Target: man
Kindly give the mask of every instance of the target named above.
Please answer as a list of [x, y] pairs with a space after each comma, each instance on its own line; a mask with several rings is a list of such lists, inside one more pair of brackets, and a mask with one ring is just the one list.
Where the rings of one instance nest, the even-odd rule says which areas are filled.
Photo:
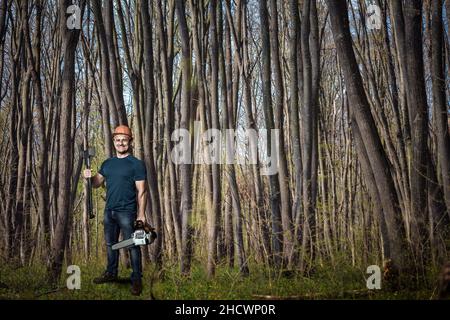
[[[146, 170], [144, 162], [134, 157], [130, 154], [130, 145], [132, 141], [132, 134], [130, 128], [121, 124], [115, 130], [113, 135], [114, 146], [116, 151], [116, 156], [108, 159], [103, 162], [99, 171], [96, 175], [92, 177], [92, 173], [90, 169], [83, 170], [85, 179], [91, 178], [93, 187], [98, 188], [106, 181], [107, 194], [104, 218], [104, 231], [107, 248], [107, 268], [103, 275], [93, 280], [97, 284], [116, 281], [118, 273], [119, 255], [118, 251], [112, 251], [112, 245], [118, 242], [119, 234], [122, 231], [124, 239], [128, 239], [134, 231], [134, 225], [135, 221], [140, 220], [145, 223], [146, 193]], [[131, 280], [132, 284], [131, 291], [132, 295], [140, 295], [142, 291], [142, 279], [141, 254], [140, 247], [131, 247], [130, 252], [132, 269]]]

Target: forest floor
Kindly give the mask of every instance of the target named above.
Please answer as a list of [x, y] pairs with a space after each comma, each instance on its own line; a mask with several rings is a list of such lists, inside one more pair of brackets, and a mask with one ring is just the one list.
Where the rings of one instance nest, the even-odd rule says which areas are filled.
[[[226, 266], [218, 266], [216, 276], [208, 281], [204, 266], [198, 263], [194, 263], [190, 277], [180, 276], [178, 266], [165, 267], [163, 276], [158, 276], [150, 263], [144, 270], [143, 292], [140, 297], [131, 296], [129, 279], [130, 271], [122, 267], [119, 275], [120, 281], [99, 285], [93, 284], [92, 279], [102, 274], [103, 266], [100, 262], [87, 265], [80, 264], [80, 289], [69, 290], [66, 284], [71, 276], [64, 267], [58, 289], [50, 288], [45, 282], [45, 268], [41, 266], [25, 267], [16, 268], [2, 263], [0, 267], [0, 299], [86, 300], [109, 299], [120, 300], [137, 299], [180, 300], [189, 299], [214, 300], [289, 299], [307, 300], [326, 299], [418, 299], [425, 300], [434, 299], [436, 294], [436, 284], [430, 280], [430, 285], [419, 290], [391, 292], [384, 290], [369, 290], [366, 286], [366, 280], [369, 276], [363, 270], [347, 267], [335, 270], [331, 267], [318, 267], [315, 272], [307, 277], [290, 272], [273, 272], [257, 269], [257, 266], [250, 266], [250, 275], [246, 277], [240, 276], [237, 269], [231, 269]], [[431, 274], [430, 279], [435, 277]]]

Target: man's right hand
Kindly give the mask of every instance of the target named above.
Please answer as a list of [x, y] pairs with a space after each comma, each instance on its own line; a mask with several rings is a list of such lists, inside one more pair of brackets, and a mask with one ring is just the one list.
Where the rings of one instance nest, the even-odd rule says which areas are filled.
[[105, 178], [98, 172], [94, 175], [92, 174], [92, 170], [90, 169], [86, 169], [83, 171], [83, 175], [85, 179], [87, 179], [91, 178], [92, 186], [92, 187], [97, 188], [103, 185]]
[[83, 175], [85, 179], [91, 178], [92, 177], [92, 173], [91, 169], [86, 169], [83, 171]]

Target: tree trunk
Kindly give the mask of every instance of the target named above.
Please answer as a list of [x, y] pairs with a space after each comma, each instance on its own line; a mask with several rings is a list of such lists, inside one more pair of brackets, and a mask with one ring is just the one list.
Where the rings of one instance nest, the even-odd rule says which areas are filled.
[[[59, 185], [57, 203], [58, 210], [54, 241], [52, 246], [50, 264], [48, 268], [50, 284], [56, 285], [61, 274], [68, 228], [67, 223], [69, 219], [70, 212], [71, 190], [71, 180], [73, 167], [72, 154], [72, 138], [71, 140], [72, 119], [73, 99], [75, 79], [75, 53], [79, 38], [80, 30], [76, 29], [69, 30], [66, 25], [65, 10], [60, 10], [60, 34], [63, 40], [64, 56], [64, 62], [62, 74], [61, 95], [60, 131], [59, 140], [60, 150], [58, 178], [59, 176]], [[66, 8], [72, 3], [68, 0], [59, 0], [59, 8]], [[84, 10], [84, 3], [82, 11]]]
[[[33, 90], [37, 116], [35, 117], [35, 121], [33, 129], [36, 134], [36, 138], [41, 148], [37, 155], [37, 181], [36, 185], [38, 200], [38, 206], [37, 211], [40, 223], [40, 238], [43, 242], [41, 254], [41, 258], [48, 259], [48, 252], [50, 245], [49, 210], [49, 197], [48, 174], [48, 140], [46, 134], [46, 124], [43, 103], [43, 99], [41, 77], [41, 57], [40, 53], [41, 47], [41, 34], [42, 12], [42, 4], [40, 0], [36, 5], [36, 29], [33, 42], [34, 46], [32, 50], [34, 54], [32, 58], [33, 62], [32, 69]], [[29, 35], [29, 32], [24, 33]]]
[[[90, 241], [89, 232], [90, 226], [89, 224], [90, 214], [89, 210], [93, 210], [93, 207], [89, 207], [93, 204], [92, 185], [89, 191], [88, 184], [88, 180], [83, 178], [84, 182], [84, 193], [85, 199], [83, 207], [82, 226], [83, 224], [83, 242], [84, 248], [85, 262], [88, 262], [90, 258]], [[88, 68], [86, 68], [85, 79], [84, 101], [83, 116], [83, 152], [87, 152], [87, 155], [83, 155], [89, 157], [89, 116], [90, 112], [89, 97], [89, 75]]]
[[[389, 236], [390, 256], [393, 266], [400, 269], [404, 268], [403, 245], [404, 233], [398, 203], [386, 155], [381, 143], [370, 109], [366, 94], [363, 87], [361, 77], [353, 50], [348, 19], [346, 12], [346, 1], [341, 0], [337, 1], [327, 0], [335, 45], [343, 73], [351, 109], [355, 116], [356, 122], [361, 134], [366, 152], [371, 155], [370, 162], [372, 173], [375, 178], [376, 183], [384, 213]], [[363, 154], [364, 150], [359, 149], [357, 154]]]
[[[191, 106], [190, 102], [191, 92], [191, 53], [188, 29], [186, 18], [184, 2], [181, 0], [176, 0], [176, 8], [179, 25], [179, 29], [182, 49], [182, 57], [181, 61], [182, 69], [182, 83], [181, 106], [181, 111], [180, 128], [190, 132], [191, 112]], [[192, 212], [192, 163], [181, 163], [181, 186], [182, 190], [181, 199], [181, 236], [181, 274], [189, 274], [191, 265], [191, 229], [189, 220]], [[187, 139], [187, 145], [191, 146], [191, 136], [189, 135]]]
[[300, 23], [297, 0], [289, 0], [289, 6], [291, 19], [290, 36], [289, 63], [289, 67], [291, 76], [290, 89], [290, 110], [289, 119], [290, 135], [292, 151], [292, 160], [294, 168], [295, 184], [295, 194], [293, 202], [293, 215], [295, 223], [294, 226], [295, 228], [294, 239], [297, 240], [301, 231], [300, 228], [300, 218], [302, 215], [302, 208], [301, 204], [302, 194], [302, 171], [300, 143], [299, 112], [299, 98], [298, 93], [299, 89], [298, 72], [298, 63], [297, 58], [300, 36], [298, 31], [300, 30]]
[[433, 97], [433, 105], [434, 123], [436, 130], [438, 149], [437, 153], [438, 157], [440, 183], [443, 187], [445, 203], [447, 208], [447, 213], [450, 219], [450, 141], [448, 125], [448, 109], [446, 100], [445, 69], [445, 65], [444, 61], [445, 53], [443, 46], [444, 33], [442, 19], [442, 0], [432, 0], [432, 7], [433, 14], [432, 23], [432, 75]]
[[[212, 173], [212, 206], [211, 210], [208, 214], [208, 252], [207, 273], [209, 278], [213, 277], [215, 273], [215, 268], [217, 249], [218, 220], [221, 212], [221, 182], [219, 169], [220, 168], [219, 164], [214, 161], [211, 165]], [[210, 3], [209, 14], [210, 22], [211, 56], [211, 82], [210, 86], [211, 98], [211, 129], [220, 129], [219, 118], [218, 93], [218, 78], [219, 74], [218, 61], [219, 57], [218, 52], [217, 17], [217, 1], [213, 0]], [[211, 143], [216, 143], [216, 141], [212, 141]]]
[[[312, 65], [310, 45], [311, 19], [312, 15], [311, 10], [312, 5], [311, 0], [305, 0], [303, 4], [301, 31], [301, 46], [303, 65], [303, 104], [301, 112], [302, 116], [302, 142], [303, 192], [304, 228], [302, 240], [302, 257], [300, 263], [300, 268], [304, 271], [304, 263], [307, 243], [314, 243], [315, 237], [315, 211], [313, 206], [312, 193], [312, 166], [314, 122], [314, 111], [312, 85]], [[314, 258], [314, 249], [311, 253], [312, 260]]]
[[8, 1], [6, 0], [0, 4], [0, 42], [2, 41], [6, 31], [6, 27], [8, 8]]
[[[235, 157], [230, 165], [226, 157], [227, 164], [224, 165], [225, 175], [227, 179], [231, 197], [232, 213], [232, 226], [234, 247], [234, 251], [239, 269], [240, 274], [246, 276], [249, 272], [245, 247], [244, 248], [243, 227], [243, 213], [242, 209], [241, 198], [237, 181], [236, 172]], [[224, 129], [235, 129], [235, 117], [234, 119], [235, 109], [238, 106], [233, 105], [233, 88], [232, 80], [233, 78], [231, 64], [231, 32], [232, 26], [229, 21], [222, 18], [222, 10], [220, 10], [220, 25], [224, 24], [223, 35], [224, 33], [225, 52], [221, 46], [220, 50], [221, 54], [220, 68], [222, 88], [222, 110], [226, 110], [223, 114]], [[226, 134], [225, 141], [228, 150], [234, 150], [235, 146], [234, 136]]]
[[275, 94], [274, 122], [274, 126], [280, 133], [277, 141], [278, 147], [277, 151], [279, 164], [278, 178], [280, 190], [281, 210], [281, 215], [283, 234], [283, 259], [288, 269], [292, 267], [292, 260], [294, 248], [294, 238], [292, 222], [292, 212], [289, 179], [284, 141], [284, 118], [283, 109], [284, 95], [282, 75], [280, 60], [278, 33], [278, 13], [276, 0], [270, 0], [270, 8], [271, 12], [270, 25], [270, 33], [271, 55], [273, 69]]
[[[312, 136], [311, 159], [311, 220], [316, 227], [315, 217], [317, 208], [316, 207], [316, 201], [318, 185], [318, 126], [319, 104], [320, 72], [320, 51], [319, 26], [317, 8], [317, 0], [312, 0], [310, 11], [310, 28], [311, 32], [310, 39], [311, 65], [311, 90]], [[317, 232], [314, 227], [311, 231], [311, 238], [313, 242], [312, 258], [314, 258], [315, 251], [314, 249], [317, 244]]]
[[18, 97], [19, 80], [18, 73], [18, 62], [16, 59], [11, 71], [12, 88], [11, 89], [11, 110], [9, 118], [9, 132], [10, 146], [9, 177], [7, 192], [7, 199], [5, 217], [5, 256], [9, 258], [13, 257], [12, 249], [14, 238], [14, 231], [13, 218], [15, 215], [16, 210], [15, 199], [15, 194], [17, 189], [18, 157], [17, 131], [18, 119], [18, 107], [17, 103]]
[[[119, 71], [119, 67], [117, 63], [118, 58], [115, 53], [116, 46], [115, 43], [117, 40], [115, 37], [115, 26], [113, 10], [113, 1], [105, 1], [104, 15], [105, 33], [109, 58], [109, 62], [108, 67], [110, 71], [110, 75], [111, 87], [115, 103], [115, 107], [117, 108], [118, 120], [118, 124], [123, 125], [128, 125], [126, 113], [123, 96], [123, 89], [121, 78]], [[145, 20], [141, 22], [145, 25]], [[145, 26], [142, 31], [145, 32]]]
[[427, 165], [427, 156], [428, 150], [427, 143], [428, 131], [427, 100], [425, 89], [424, 76], [424, 70], [422, 48], [422, 1], [418, 0], [406, 1], [404, 5], [406, 43], [406, 51], [405, 62], [407, 66], [407, 98], [411, 124], [412, 163], [410, 180], [411, 192], [411, 211], [412, 217], [411, 232], [411, 236], [414, 258], [419, 273], [424, 272], [422, 270], [425, 257], [428, 253], [429, 248], [426, 248], [427, 193], [423, 191], [426, 190]]
[[[152, 37], [149, 10], [147, 1], [141, 1], [141, 15], [143, 27], [144, 39], [144, 65], [145, 75], [144, 79], [145, 89], [145, 116], [144, 145], [145, 160], [147, 171], [147, 177], [150, 194], [150, 203], [152, 211], [152, 220], [156, 229], [162, 231], [161, 224], [161, 213], [159, 192], [157, 182], [157, 177], [154, 163], [153, 132], [154, 113], [155, 93], [153, 78], [154, 69], [153, 68], [153, 56]], [[162, 266], [161, 243], [161, 237], [157, 237], [153, 246], [152, 251], [153, 258], [159, 268]]]
[[[270, 49], [269, 26], [267, 4], [267, 0], [262, 0], [259, 4], [260, 19], [261, 27], [262, 51], [262, 80], [263, 84], [262, 88], [263, 92], [263, 106], [266, 129], [268, 130], [267, 141], [267, 150], [272, 150], [271, 142], [273, 133], [271, 129], [275, 129], [273, 118], [273, 111], [271, 97], [271, 54]], [[272, 261], [275, 267], [281, 267], [283, 250], [282, 246], [283, 242], [282, 225], [280, 209], [280, 191], [279, 182], [274, 173], [269, 176], [269, 186], [272, 226]], [[271, 154], [272, 162], [278, 154]], [[278, 170], [278, 165], [276, 162], [275, 164]]]
[[387, 2], [391, 7], [391, 14], [397, 54], [397, 61], [400, 70], [399, 75], [400, 84], [399, 89], [399, 95], [401, 103], [403, 107], [403, 136], [409, 152], [410, 150], [411, 130], [410, 113], [407, 105], [407, 101], [406, 97], [407, 93], [406, 83], [407, 79], [406, 48], [405, 21], [403, 13], [403, 6], [401, 0], [395, 0]]
[[170, 185], [165, 187], [170, 188], [171, 201], [170, 212], [174, 226], [176, 246], [179, 257], [181, 260], [181, 218], [179, 208], [179, 196], [177, 186], [177, 177], [174, 163], [171, 160], [171, 151], [173, 147], [173, 143], [171, 139], [171, 135], [174, 127], [174, 115], [172, 99], [172, 91], [171, 60], [167, 43], [168, 39], [172, 39], [172, 34], [166, 35], [163, 23], [163, 17], [161, 0], [158, 0], [157, 9], [157, 30], [159, 38], [161, 50], [161, 67], [162, 77], [163, 99], [165, 114], [164, 135], [164, 139], [166, 142], [166, 150], [168, 162], [167, 164], [167, 168], [169, 172], [169, 179]]
[[[111, 63], [109, 56], [105, 27], [102, 15], [102, 6], [100, 0], [93, 0], [91, 3], [93, 13], [94, 13], [97, 32], [99, 40], [99, 44], [101, 56], [101, 64], [102, 92], [103, 98], [102, 105], [104, 110], [108, 108], [107, 114], [111, 116], [112, 126], [115, 127], [119, 124], [119, 118], [118, 109], [115, 102], [113, 90], [110, 83], [111, 75], [110, 69], [109, 67]], [[105, 133], [105, 142], [108, 137]], [[105, 119], [107, 119], [107, 123], [109, 123], [109, 117]], [[116, 63], [113, 60], [112, 63]], [[106, 134], [106, 127], [105, 132]]]
[[[270, 237], [268, 229], [268, 223], [265, 218], [265, 211], [263, 197], [263, 189], [260, 166], [260, 158], [258, 154], [257, 143], [251, 145], [250, 143], [251, 153], [256, 161], [256, 164], [251, 164], [252, 176], [252, 181], [254, 181], [254, 195], [256, 208], [255, 217], [256, 221], [259, 225], [255, 226], [260, 229], [260, 234], [257, 238], [260, 255], [264, 257], [269, 258], [271, 254]], [[245, 28], [243, 40], [243, 63], [242, 70], [244, 81], [244, 102], [246, 113], [247, 130], [255, 130], [256, 133], [257, 125], [256, 120], [252, 108], [252, 97], [251, 86], [252, 74], [249, 53], [247, 11], [247, 4], [243, 3], [243, 28]]]

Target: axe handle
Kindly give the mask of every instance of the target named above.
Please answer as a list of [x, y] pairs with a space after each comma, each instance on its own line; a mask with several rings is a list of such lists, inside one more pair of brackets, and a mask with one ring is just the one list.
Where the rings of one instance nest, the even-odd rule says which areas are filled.
[[[93, 211], [92, 194], [92, 177], [88, 179], [87, 180], [87, 209], [89, 217], [89, 219], [91, 219], [95, 218], [95, 215]], [[84, 157], [85, 163], [87, 169], [91, 169], [90, 163], [90, 159], [88, 150], [87, 149], [84, 153]]]

